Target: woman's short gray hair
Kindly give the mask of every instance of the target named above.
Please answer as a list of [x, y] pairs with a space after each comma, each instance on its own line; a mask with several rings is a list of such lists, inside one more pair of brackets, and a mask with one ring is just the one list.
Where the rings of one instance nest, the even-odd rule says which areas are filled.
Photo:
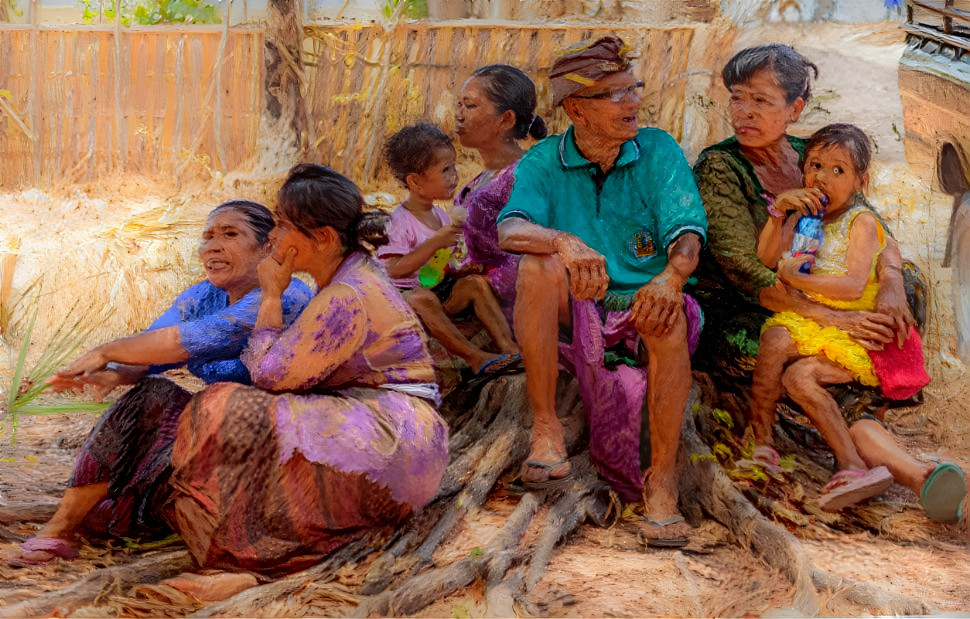
[[737, 53], [725, 66], [722, 72], [723, 82], [729, 91], [737, 84], [747, 83], [759, 70], [770, 70], [781, 88], [785, 91], [787, 104], [791, 104], [800, 96], [806, 103], [811, 97], [811, 80], [818, 77], [818, 69], [816, 65], [789, 46], [779, 43], [770, 43], [754, 47], [747, 48]]

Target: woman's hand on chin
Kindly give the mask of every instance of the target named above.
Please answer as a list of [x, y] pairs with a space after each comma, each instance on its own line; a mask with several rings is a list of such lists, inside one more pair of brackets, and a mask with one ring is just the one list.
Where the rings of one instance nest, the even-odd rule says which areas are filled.
[[280, 298], [290, 284], [291, 278], [294, 268], [296, 249], [291, 246], [284, 256], [282, 263], [278, 261], [273, 253], [262, 260], [257, 267], [258, 278], [263, 298], [272, 297]]

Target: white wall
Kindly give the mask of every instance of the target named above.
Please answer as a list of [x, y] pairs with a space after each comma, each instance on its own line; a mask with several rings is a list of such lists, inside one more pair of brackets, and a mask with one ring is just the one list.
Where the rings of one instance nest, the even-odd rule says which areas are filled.
[[[720, 9], [723, 15], [740, 25], [750, 26], [762, 23], [824, 21], [853, 22], [874, 22], [886, 20], [895, 20], [900, 21], [905, 17], [901, 8], [887, 8], [882, 0], [721, 0]], [[904, 0], [900, 0], [900, 4], [904, 4]]]

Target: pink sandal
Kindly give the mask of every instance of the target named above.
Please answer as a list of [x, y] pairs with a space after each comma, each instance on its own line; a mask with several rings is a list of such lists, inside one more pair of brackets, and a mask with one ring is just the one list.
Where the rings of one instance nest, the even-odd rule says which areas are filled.
[[28, 567], [45, 565], [57, 558], [69, 560], [76, 558], [79, 554], [68, 542], [59, 538], [48, 538], [32, 537], [21, 543], [20, 547], [24, 553], [41, 551], [52, 555], [48, 560], [34, 560], [26, 559], [23, 555], [7, 560], [8, 565], [15, 567]]
[[879, 466], [871, 469], [851, 469], [841, 470], [833, 474], [826, 486], [822, 490], [818, 502], [820, 508], [825, 511], [834, 512], [881, 494], [891, 486], [894, 481], [893, 476], [885, 466]]

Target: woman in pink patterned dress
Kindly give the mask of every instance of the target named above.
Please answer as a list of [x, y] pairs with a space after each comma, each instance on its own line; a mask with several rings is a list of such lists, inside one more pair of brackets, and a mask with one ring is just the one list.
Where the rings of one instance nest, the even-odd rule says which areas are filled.
[[[243, 360], [252, 375], [252, 386], [227, 383], [214, 384], [195, 396], [181, 417], [172, 456], [172, 498], [168, 517], [200, 565], [277, 574], [301, 569], [373, 529], [397, 525], [428, 503], [436, 492], [447, 463], [448, 427], [436, 411], [437, 387], [420, 323], [383, 271], [361, 247], [358, 231], [369, 226], [361, 195], [352, 182], [327, 167], [303, 163], [293, 169], [279, 193], [273, 254], [259, 265], [262, 298], [253, 334]], [[320, 290], [289, 328], [282, 321], [280, 298], [285, 284], [296, 270], [311, 274]]]

